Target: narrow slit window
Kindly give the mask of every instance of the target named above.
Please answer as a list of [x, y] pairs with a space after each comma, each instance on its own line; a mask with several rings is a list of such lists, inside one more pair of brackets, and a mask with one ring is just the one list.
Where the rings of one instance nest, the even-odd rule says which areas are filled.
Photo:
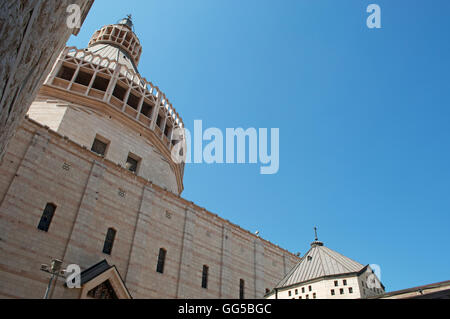
[[161, 248], [159, 252], [157, 267], [157, 272], [163, 274], [164, 272], [165, 261], [167, 252], [165, 249]]
[[168, 125], [167, 123], [164, 133], [166, 137], [170, 138], [170, 135], [172, 131], [172, 128], [169, 123]]
[[203, 266], [202, 279], [202, 288], [207, 289], [208, 287], [208, 277], [209, 267], [205, 265]]
[[245, 281], [242, 279], [240, 279], [240, 287], [239, 298], [241, 299], [245, 299]]
[[49, 203], [47, 203], [40, 220], [38, 227], [39, 230], [46, 232], [48, 232], [51, 223], [55, 212], [57, 207], [53, 204]]
[[114, 228], [109, 228], [105, 239], [103, 251], [104, 254], [111, 255], [116, 235], [116, 230], [112, 229]]

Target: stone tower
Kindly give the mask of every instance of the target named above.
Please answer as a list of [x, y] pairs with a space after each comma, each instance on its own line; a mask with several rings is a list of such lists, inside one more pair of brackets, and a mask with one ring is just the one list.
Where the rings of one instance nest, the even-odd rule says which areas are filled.
[[182, 197], [184, 166], [172, 160], [171, 152], [177, 149], [174, 131], [183, 127], [183, 121], [166, 96], [159, 88], [141, 76], [138, 69], [143, 47], [133, 29], [132, 18], [128, 17], [115, 24], [108, 25], [95, 32], [86, 49], [64, 48], [6, 151], [0, 174], [0, 298], [42, 298], [48, 283], [48, 273], [40, 271], [39, 266], [55, 258], [63, 261], [64, 266], [76, 264], [82, 269], [80, 289], [69, 289], [60, 279], [49, 294], [50, 298], [243, 298], [247, 299], [262, 298], [269, 288], [275, 286], [299, 260], [297, 256]]
[[[134, 32], [131, 17], [127, 17], [116, 24], [107, 25], [96, 31], [86, 49], [66, 48], [61, 54], [38, 97], [31, 107], [28, 114], [31, 118], [49, 127], [59, 133], [117, 163], [130, 169], [135, 173], [177, 194], [183, 192], [183, 176], [184, 164], [178, 164], [171, 160], [171, 152], [176, 142], [173, 138], [174, 129], [183, 127], [182, 120], [164, 93], [157, 87], [140, 75], [138, 68], [142, 47], [138, 38]], [[73, 103], [92, 106], [89, 110], [82, 110]]]

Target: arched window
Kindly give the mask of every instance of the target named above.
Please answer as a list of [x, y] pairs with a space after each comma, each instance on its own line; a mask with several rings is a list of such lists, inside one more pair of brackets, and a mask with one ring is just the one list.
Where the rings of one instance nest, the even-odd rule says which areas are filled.
[[111, 255], [112, 250], [116, 234], [116, 230], [112, 229], [114, 228], [109, 228], [105, 239], [103, 251], [104, 254]]
[[40, 220], [38, 227], [39, 230], [46, 232], [48, 232], [51, 223], [56, 209], [56, 205], [49, 203], [47, 203]]
[[207, 289], [208, 287], [208, 277], [209, 267], [205, 265], [203, 266], [202, 279], [202, 288]]
[[167, 251], [165, 249], [161, 248], [159, 251], [158, 261], [157, 266], [157, 272], [163, 274], [164, 272], [164, 268]]

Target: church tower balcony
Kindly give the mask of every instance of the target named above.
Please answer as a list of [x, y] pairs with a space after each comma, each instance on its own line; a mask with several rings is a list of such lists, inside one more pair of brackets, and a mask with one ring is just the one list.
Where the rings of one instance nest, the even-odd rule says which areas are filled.
[[[93, 108], [126, 125], [142, 137], [147, 137], [146, 143], [151, 145], [170, 165], [177, 181], [177, 188], [167, 186], [168, 182], [161, 185], [176, 193], [181, 194], [183, 186], [184, 163], [180, 164], [174, 162], [171, 157], [171, 153], [178, 140], [174, 139], [174, 130], [184, 128], [182, 119], [163, 92], [151, 82], [141, 76], [137, 69], [143, 48], [134, 32], [131, 17], [127, 17], [116, 24], [105, 26], [95, 32], [89, 43], [88, 48], [80, 49], [73, 47], [66, 47], [60, 55], [45, 83], [39, 95], [40, 103], [33, 103], [28, 116], [57, 131], [65, 130], [61, 125], [67, 115], [66, 111], [62, 116], [56, 109], [61, 107], [61, 103], [69, 102], [68, 107], [74, 109], [71, 105], [77, 105], [89, 109]], [[42, 103], [45, 99], [47, 104], [53, 99], [58, 99], [58, 104], [52, 116], [48, 115], [49, 107], [42, 108]], [[71, 130], [67, 128], [65, 132], [60, 132], [76, 141], [79, 136], [80, 131]], [[159, 175], [163, 173], [150, 171], [145, 174], [150, 179], [155, 175]], [[100, 126], [113, 125], [104, 120]], [[85, 123], [87, 130], [92, 128], [89, 123]], [[152, 169], [158, 169], [158, 165], [153, 165]], [[124, 136], [122, 145], [126, 145]], [[55, 120], [55, 115], [61, 118]], [[132, 152], [137, 154], [140, 150]], [[144, 157], [139, 155], [144, 162]]]

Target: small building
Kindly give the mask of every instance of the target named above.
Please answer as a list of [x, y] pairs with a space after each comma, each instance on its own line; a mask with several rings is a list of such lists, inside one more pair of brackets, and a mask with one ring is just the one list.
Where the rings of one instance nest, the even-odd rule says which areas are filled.
[[365, 266], [328, 248], [316, 238], [307, 254], [300, 261], [278, 284], [274, 289], [265, 296], [266, 299], [356, 299], [373, 297], [384, 294], [385, 289], [381, 282], [369, 265]]

